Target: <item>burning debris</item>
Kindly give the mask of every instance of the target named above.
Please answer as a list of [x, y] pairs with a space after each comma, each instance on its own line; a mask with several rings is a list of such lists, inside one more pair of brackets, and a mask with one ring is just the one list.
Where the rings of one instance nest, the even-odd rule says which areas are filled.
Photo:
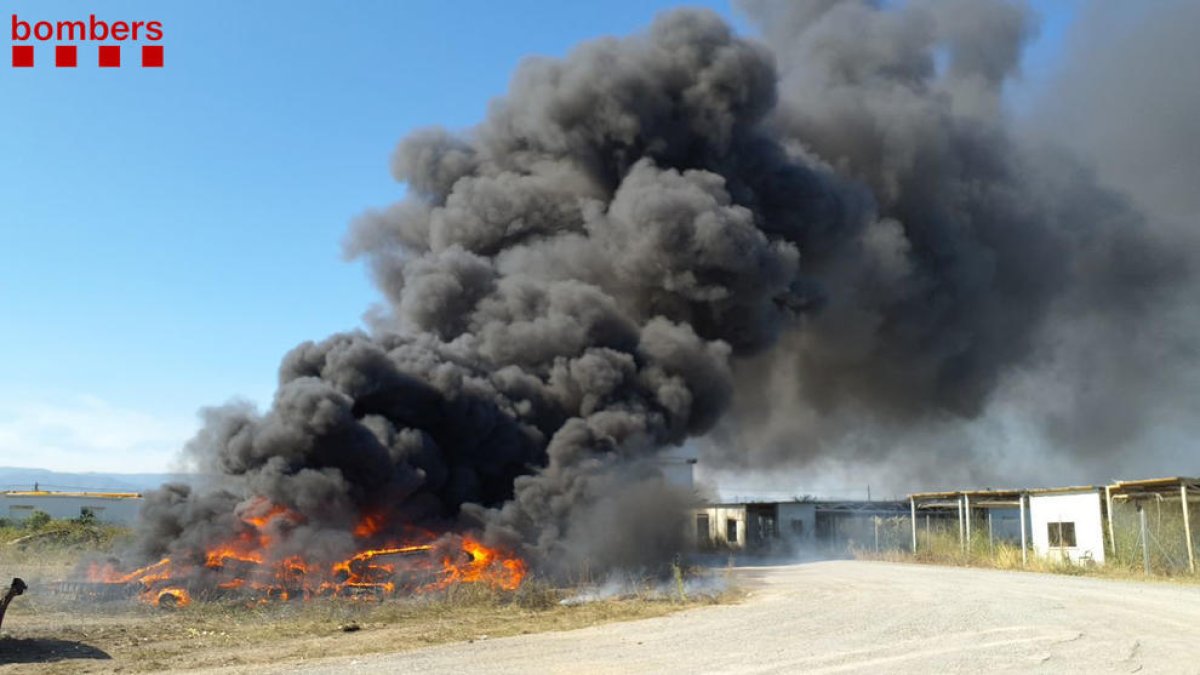
[[[284, 358], [273, 405], [265, 412], [237, 403], [205, 411], [205, 425], [184, 454], [211, 482], [199, 488], [171, 484], [147, 498], [134, 557], [146, 565], [135, 571], [101, 565], [92, 577], [115, 584], [140, 584], [150, 602], [182, 604], [202, 594], [250, 591], [268, 597], [426, 590], [464, 581], [513, 588], [529, 566], [551, 575], [660, 565], [683, 547], [683, 512], [691, 497], [668, 487], [651, 460], [659, 450], [711, 432], [733, 406], [726, 443], [707, 458], [716, 464], [769, 466], [826, 451], [871, 420], [900, 426], [980, 415], [1006, 373], [1034, 362], [1040, 343], [1060, 337], [1047, 318], [1086, 315], [1098, 325], [1117, 324], [1183, 275], [1179, 257], [1141, 233], [1137, 212], [1070, 162], [1035, 153], [1007, 130], [997, 100], [1027, 33], [1028, 14], [1008, 2], [978, 0], [941, 11], [934, 3], [749, 3], [768, 22], [766, 45], [739, 38], [712, 12], [678, 11], [662, 15], [646, 33], [584, 44], [563, 60], [528, 60], [479, 126], [462, 135], [434, 128], [409, 135], [394, 155], [393, 172], [409, 189], [405, 201], [357, 221], [347, 241], [348, 256], [365, 259], [387, 302], [370, 316], [371, 328], [300, 345]], [[950, 56], [945, 74], [934, 65], [941, 48]]]
[[[379, 598], [401, 592], [411, 594], [441, 590], [458, 583], [482, 584], [501, 590], [516, 590], [527, 572], [523, 560], [485, 546], [470, 536], [417, 534], [402, 543], [378, 536], [377, 520], [367, 517], [355, 531], [365, 548], [343, 560], [329, 561], [296, 555], [277, 558], [267, 526], [276, 519], [295, 521], [302, 516], [283, 508], [269, 507], [265, 517], [246, 517], [245, 528], [237, 538], [218, 544], [203, 552], [202, 556], [168, 557], [129, 572], [123, 571], [112, 561], [91, 563], [85, 574], [89, 582], [113, 589], [135, 588], [142, 601], [165, 608], [189, 605], [194, 593], [204, 598], [229, 597], [282, 601], [320, 597]], [[104, 592], [110, 597], [121, 593]]]

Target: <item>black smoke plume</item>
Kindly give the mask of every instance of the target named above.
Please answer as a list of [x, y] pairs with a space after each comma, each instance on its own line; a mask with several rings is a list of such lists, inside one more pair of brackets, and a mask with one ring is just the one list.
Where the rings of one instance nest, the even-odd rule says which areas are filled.
[[481, 124], [461, 134], [434, 128], [413, 133], [398, 146], [391, 169], [409, 191], [404, 202], [360, 218], [347, 238], [347, 254], [366, 261], [387, 302], [370, 315], [370, 329], [299, 346], [284, 359], [274, 403], [265, 414], [239, 404], [211, 410], [186, 455], [218, 482], [207, 489], [167, 488], [148, 499], [140, 544], [144, 557], [206, 548], [238, 527], [238, 510], [265, 499], [302, 515], [280, 538], [282, 552], [345, 554], [355, 546], [350, 531], [363, 513], [383, 513], [390, 524], [480, 531], [488, 541], [513, 547], [549, 574], [653, 564], [681, 547], [683, 508], [691, 497], [667, 486], [652, 462], [658, 450], [716, 431], [708, 462], [761, 467], [805, 460], [836, 446], [861, 420], [874, 429], [980, 416], [1007, 374], [1036, 362], [1056, 313], [1095, 316], [1103, 324], [1148, 320], [1152, 297], [1186, 277], [1186, 261], [1145, 227], [1140, 213], [1064, 154], [1027, 144], [1006, 126], [1001, 94], [1033, 25], [1023, 6], [1006, 2], [908, 3], [888, 10], [865, 1], [749, 4], [764, 25], [765, 44], [738, 37], [713, 13], [684, 10], [661, 15], [645, 33], [584, 43], [564, 59], [527, 60]]

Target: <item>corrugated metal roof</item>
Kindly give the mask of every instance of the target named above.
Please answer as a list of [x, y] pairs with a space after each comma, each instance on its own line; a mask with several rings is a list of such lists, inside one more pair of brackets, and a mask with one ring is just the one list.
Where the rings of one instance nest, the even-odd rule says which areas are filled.
[[1113, 490], [1133, 490], [1163, 488], [1178, 488], [1180, 484], [1187, 484], [1190, 486], [1200, 484], [1200, 478], [1186, 477], [1180, 477], [1170, 477], [1124, 481], [1116, 481], [1109, 487]]

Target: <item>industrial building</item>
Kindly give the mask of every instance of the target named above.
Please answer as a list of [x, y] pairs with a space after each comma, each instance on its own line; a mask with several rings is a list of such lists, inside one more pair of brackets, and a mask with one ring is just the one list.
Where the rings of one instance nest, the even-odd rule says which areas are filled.
[[9, 491], [0, 493], [0, 517], [13, 521], [23, 521], [37, 512], [43, 512], [56, 519], [74, 519], [89, 514], [98, 521], [115, 524], [130, 525], [134, 523], [144, 500], [140, 493], [124, 492], [60, 492], [34, 489], [29, 491]]
[[841, 548], [878, 545], [881, 519], [902, 517], [907, 514], [907, 504], [897, 501], [842, 501], [795, 500], [709, 504], [694, 510], [695, 527], [694, 538], [698, 548], [742, 550], [754, 553], [773, 553], [796, 549], [801, 546]]
[[[985, 542], [990, 548], [1001, 542], [1019, 546], [1023, 560], [1030, 554], [1080, 564], [1103, 564], [1114, 557], [1123, 561], [1140, 560], [1148, 574], [1152, 567], [1196, 571], [1196, 544], [1191, 522], [1200, 499], [1200, 478], [1172, 477], [1131, 481], [1118, 481], [1105, 486], [1083, 486], [1014, 490], [985, 490], [915, 493], [908, 496], [911, 533], [910, 548], [915, 551], [930, 544], [936, 536], [957, 530], [957, 537], [964, 551]], [[1153, 509], [1153, 520], [1146, 514]]]
[[1070, 487], [968, 490], [912, 493], [903, 501], [837, 501], [810, 499], [713, 503], [695, 509], [691, 535], [700, 550], [734, 550], [767, 555], [812, 550], [828, 554], [849, 550], [906, 550], [916, 552], [959, 548], [973, 556], [988, 556], [1004, 550], [1018, 554], [1023, 563], [1033, 556], [1080, 565], [1115, 563], [1144, 566], [1146, 573], [1196, 571], [1197, 538], [1191, 525], [1200, 514], [1200, 478], [1170, 477]]

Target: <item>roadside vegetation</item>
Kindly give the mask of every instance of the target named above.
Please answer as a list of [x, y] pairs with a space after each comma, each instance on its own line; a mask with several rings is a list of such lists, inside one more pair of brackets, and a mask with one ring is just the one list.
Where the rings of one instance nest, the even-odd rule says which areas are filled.
[[[884, 547], [854, 546], [851, 551], [855, 559], [975, 567], [1121, 579], [1133, 579], [1200, 584], [1200, 575], [1190, 573], [1186, 565], [1186, 552], [1181, 563], [1176, 552], [1159, 547], [1152, 534], [1151, 576], [1145, 574], [1136, 525], [1119, 521], [1115, 533], [1118, 544], [1116, 555], [1109, 557], [1104, 564], [1077, 562], [1056, 556], [1044, 557], [1037, 554], [1030, 547], [1023, 561], [1020, 544], [1001, 539], [990, 542], [986, 536], [974, 536], [967, 546], [963, 546], [956, 531], [918, 531], [917, 553], [913, 554], [908, 545], [893, 545]], [[909, 536], [908, 523], [906, 519], [901, 525], [891, 525], [896, 531], [888, 540], [899, 541], [901, 533]]]
[[131, 534], [128, 528], [97, 522], [91, 515], [73, 519], [52, 519], [43, 512], [37, 511], [24, 521], [0, 520], [0, 587], [6, 586], [13, 575], [27, 580], [48, 578], [58, 580], [65, 578], [84, 555], [109, 553], [128, 540]]

